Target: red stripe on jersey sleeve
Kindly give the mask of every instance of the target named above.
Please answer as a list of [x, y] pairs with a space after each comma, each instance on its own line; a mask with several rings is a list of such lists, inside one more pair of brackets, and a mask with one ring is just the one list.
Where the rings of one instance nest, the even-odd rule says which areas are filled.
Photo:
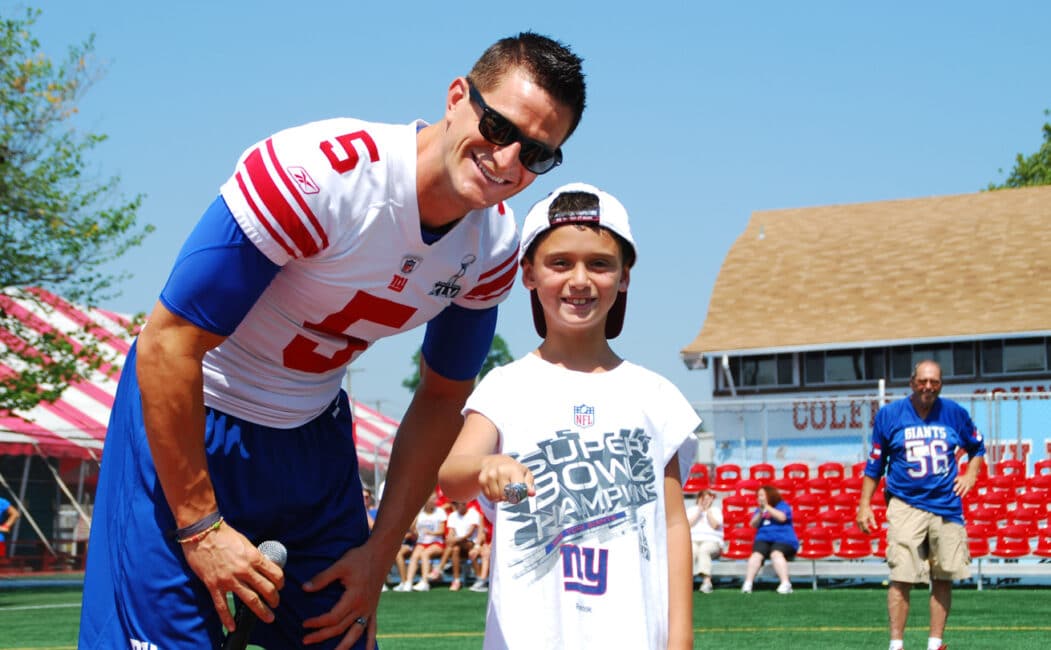
[[464, 298], [468, 300], [486, 300], [499, 295], [508, 291], [513, 285], [516, 274], [516, 268], [512, 265], [504, 274], [489, 282], [477, 285]]
[[517, 253], [517, 249], [514, 253], [495, 267], [482, 273], [479, 277], [479, 281], [482, 281], [498, 273], [502, 273], [503, 271], [509, 264], [513, 266], [517, 260], [518, 251]]
[[266, 208], [304, 256], [310, 256], [318, 252], [318, 248], [316, 242], [298, 215], [284, 197], [265, 166], [261, 150], [257, 147], [246, 158], [245, 167], [251, 182]]
[[270, 223], [267, 217], [262, 212], [253, 200], [247, 189], [245, 182], [241, 173], [237, 172], [235, 176], [237, 182], [250, 208], [255, 214], [257, 218], [271, 236], [286, 252], [290, 257], [295, 258], [296, 256], [295, 252], [282, 236]]
[[309, 220], [321, 237], [321, 249], [327, 248], [329, 244], [327, 234], [303, 198], [297, 187], [288, 176], [285, 170], [280, 164], [273, 146], [272, 139], [268, 139], [266, 143], [268, 155], [285, 185]]

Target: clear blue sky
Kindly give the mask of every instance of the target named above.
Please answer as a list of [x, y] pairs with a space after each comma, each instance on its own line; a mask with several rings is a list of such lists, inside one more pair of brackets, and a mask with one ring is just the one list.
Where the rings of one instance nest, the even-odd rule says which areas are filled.
[[[51, 56], [61, 59], [68, 45], [96, 34], [96, 55], [108, 68], [81, 104], [77, 126], [110, 136], [91, 159], [93, 174], [121, 176], [123, 193], [147, 195], [139, 218], [158, 230], [116, 266], [134, 274], [107, 307], [125, 312], [149, 311], [182, 241], [246, 147], [282, 128], [337, 115], [392, 122], [440, 118], [448, 83], [467, 70], [486, 45], [503, 36], [530, 28], [568, 43], [585, 59], [589, 104], [578, 130], [565, 147], [565, 164], [510, 201], [520, 224], [529, 206], [559, 184], [581, 179], [616, 194], [630, 210], [641, 256], [630, 287], [627, 327], [614, 346], [622, 355], [670, 378], [694, 402], [709, 397], [708, 371], [686, 371], [678, 354], [700, 331], [721, 262], [754, 211], [975, 192], [1002, 177], [1017, 153], [1037, 150], [1051, 97], [1046, 41], [1051, 9], [1049, 2], [702, 2], [698, 0], [587, 3], [557, 2], [200, 2], [157, 3], [120, 0], [51, 0], [34, 3], [44, 11], [34, 31]], [[355, 396], [399, 418], [411, 395], [399, 383], [412, 372], [410, 358], [422, 339], [422, 330], [381, 341], [358, 360], [353, 378]], [[498, 329], [517, 357], [536, 347], [525, 291], [519, 286], [502, 308]], [[902, 255], [917, 255], [937, 242], [908, 242], [908, 233], [892, 233], [903, 240]], [[25, 4], [0, 0], [5, 16]]]

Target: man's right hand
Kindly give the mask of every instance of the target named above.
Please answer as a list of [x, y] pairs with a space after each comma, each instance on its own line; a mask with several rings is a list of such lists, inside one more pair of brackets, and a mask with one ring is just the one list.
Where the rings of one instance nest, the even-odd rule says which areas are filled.
[[862, 531], [867, 534], [875, 530], [877, 526], [873, 511], [872, 510], [870, 505], [866, 504], [860, 504], [858, 510], [856, 517], [856, 523]]
[[268, 623], [273, 621], [274, 616], [271, 609], [277, 607], [279, 600], [278, 592], [284, 585], [284, 571], [265, 556], [242, 534], [225, 523], [216, 530], [203, 537], [200, 541], [183, 544], [182, 549], [189, 566], [205, 585], [223, 625], [231, 632], [235, 627], [234, 618], [227, 600], [227, 593], [231, 593], [251, 610], [260, 620]]

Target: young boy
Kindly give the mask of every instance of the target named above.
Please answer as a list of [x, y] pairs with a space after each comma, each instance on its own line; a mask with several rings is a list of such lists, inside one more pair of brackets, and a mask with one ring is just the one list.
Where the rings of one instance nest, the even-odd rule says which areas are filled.
[[698, 416], [678, 390], [664, 378], [618, 357], [606, 341], [618, 335], [623, 323], [629, 277], [636, 253], [625, 209], [614, 197], [589, 185], [573, 184], [561, 187], [532, 208], [523, 225], [522, 282], [530, 290], [534, 323], [543, 341], [535, 352], [489, 373], [466, 402], [464, 427], [439, 473], [439, 484], [449, 498], [466, 501], [480, 493], [494, 527], [485, 648], [692, 648], [692, 588], [690, 535], [681, 491], [679, 451], [691, 462]]

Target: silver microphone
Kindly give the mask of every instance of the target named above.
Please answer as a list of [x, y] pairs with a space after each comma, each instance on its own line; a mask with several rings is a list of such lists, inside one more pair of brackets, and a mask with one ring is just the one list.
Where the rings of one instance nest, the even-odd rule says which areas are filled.
[[[235, 630], [229, 634], [223, 646], [223, 650], [246, 650], [250, 635], [258, 618], [251, 610], [238, 600], [236, 603]], [[283, 568], [287, 560], [287, 549], [280, 541], [268, 540], [261, 543], [258, 547], [260, 553], [279, 566]]]

